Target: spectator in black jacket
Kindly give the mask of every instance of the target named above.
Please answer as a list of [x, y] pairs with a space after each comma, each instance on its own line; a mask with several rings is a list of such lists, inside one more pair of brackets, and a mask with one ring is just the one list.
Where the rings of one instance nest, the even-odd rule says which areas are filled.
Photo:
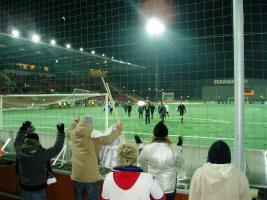
[[22, 124], [19, 130], [16, 137], [14, 145], [15, 147], [17, 157], [19, 170], [21, 191], [21, 200], [35, 199], [42, 200], [46, 200], [46, 195], [45, 191], [47, 180], [47, 162], [59, 153], [63, 147], [65, 135], [64, 130], [64, 124], [58, 124], [57, 127], [58, 132], [57, 137], [55, 144], [51, 147], [47, 149], [43, 148], [42, 147], [39, 141], [39, 136], [35, 133], [32, 132], [32, 126], [31, 122], [27, 121]]

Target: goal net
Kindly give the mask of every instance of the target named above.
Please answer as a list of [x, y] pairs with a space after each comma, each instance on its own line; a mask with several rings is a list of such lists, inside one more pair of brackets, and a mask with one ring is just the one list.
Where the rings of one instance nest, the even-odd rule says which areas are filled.
[[174, 93], [172, 92], [168, 93], [164, 93], [163, 91], [162, 96], [162, 101], [165, 102], [173, 102], [174, 100]]
[[31, 120], [36, 129], [36, 133], [56, 133], [56, 123], [65, 123], [65, 129], [67, 129], [71, 122], [77, 117], [82, 117], [86, 115], [90, 115], [93, 116], [94, 122], [94, 127], [100, 130], [106, 130], [108, 126], [108, 113], [103, 110], [107, 102], [107, 97], [105, 93], [95, 93], [84, 90], [76, 89], [70, 94], [40, 94], [18, 95], [8, 95], [0, 96], [0, 129], [11, 131], [17, 131], [23, 121]]

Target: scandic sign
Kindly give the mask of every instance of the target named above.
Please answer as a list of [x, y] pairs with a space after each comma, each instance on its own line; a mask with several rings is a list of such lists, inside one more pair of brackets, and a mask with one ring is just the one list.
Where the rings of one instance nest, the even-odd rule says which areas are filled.
[[[234, 79], [222, 79], [224, 80], [217, 79], [219, 80], [214, 80], [214, 85], [234, 85]], [[244, 81], [245, 84], [249, 82], [248, 81], [246, 78]]]

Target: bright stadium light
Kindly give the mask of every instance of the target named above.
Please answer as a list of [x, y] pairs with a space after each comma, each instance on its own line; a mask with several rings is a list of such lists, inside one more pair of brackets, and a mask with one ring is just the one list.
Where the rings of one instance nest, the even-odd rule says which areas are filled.
[[31, 38], [33, 42], [38, 43], [40, 40], [40, 36], [36, 34], [33, 34]]
[[158, 19], [154, 17], [150, 19], [149, 19], [146, 25], [146, 29], [150, 36], [151, 35], [158, 35], [162, 34], [165, 30], [165, 25]]
[[91, 54], [93, 54], [94, 56], [95, 53], [94, 49], [93, 51], [92, 49]]
[[55, 39], [51, 39], [50, 42], [51, 45], [56, 45], [56, 43]]
[[[163, 34], [165, 30], [165, 26], [162, 22], [162, 21], [155, 17], [149, 18], [146, 24], [146, 30], [149, 35], [153, 37], [154, 36], [159, 36]], [[155, 89], [155, 99], [159, 99], [158, 98], [159, 93], [158, 95], [159, 89], [158, 91], [159, 86], [158, 75], [159, 70], [158, 61], [158, 54], [159, 48], [157, 42], [154, 42], [155, 54]]]
[[106, 54], [102, 54], [103, 58], [105, 55]]
[[83, 50], [83, 48], [78, 49], [82, 52]]
[[71, 48], [71, 45], [70, 44], [66, 44], [66, 48], [69, 48], [67, 49]]
[[12, 30], [12, 32], [11, 33], [14, 38], [15, 38], [19, 37], [19, 33], [20, 34], [18, 30]]

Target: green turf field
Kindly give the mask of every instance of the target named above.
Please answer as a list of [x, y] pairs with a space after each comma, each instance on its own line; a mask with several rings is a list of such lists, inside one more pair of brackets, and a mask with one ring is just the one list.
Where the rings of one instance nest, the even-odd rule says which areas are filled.
[[[222, 138], [225, 140], [232, 146], [234, 137], [234, 105], [230, 104], [186, 104], [187, 111], [185, 115], [183, 125], [180, 121], [178, 114], [176, 110], [178, 104], [170, 104], [169, 109], [170, 117], [166, 119], [166, 123], [169, 129], [169, 135], [171, 136], [172, 140], [176, 142], [177, 136], [181, 135], [184, 136], [184, 144], [210, 145], [216, 138]], [[88, 107], [84, 108], [49, 109], [7, 110], [3, 112], [3, 129], [16, 131], [24, 120], [31, 120], [36, 127], [36, 133], [48, 133], [55, 134], [56, 130], [56, 124], [59, 122], [63, 122], [68, 126], [74, 118], [75, 116], [92, 115], [94, 118], [94, 125], [96, 129], [104, 130], [104, 114], [103, 107]], [[267, 107], [262, 104], [260, 105], [245, 105], [245, 148], [258, 149], [267, 149]], [[132, 116], [130, 118], [124, 113], [123, 108], [117, 108], [119, 112], [120, 117], [123, 124], [126, 136], [130, 140], [132, 140], [134, 134], [139, 134], [143, 140], [148, 141], [151, 139], [154, 125], [159, 121], [159, 117], [157, 113], [154, 114], [154, 118], [149, 126], [145, 126], [145, 119], [138, 119], [137, 105], [133, 106]], [[114, 115], [109, 115], [109, 124], [115, 123]]]

